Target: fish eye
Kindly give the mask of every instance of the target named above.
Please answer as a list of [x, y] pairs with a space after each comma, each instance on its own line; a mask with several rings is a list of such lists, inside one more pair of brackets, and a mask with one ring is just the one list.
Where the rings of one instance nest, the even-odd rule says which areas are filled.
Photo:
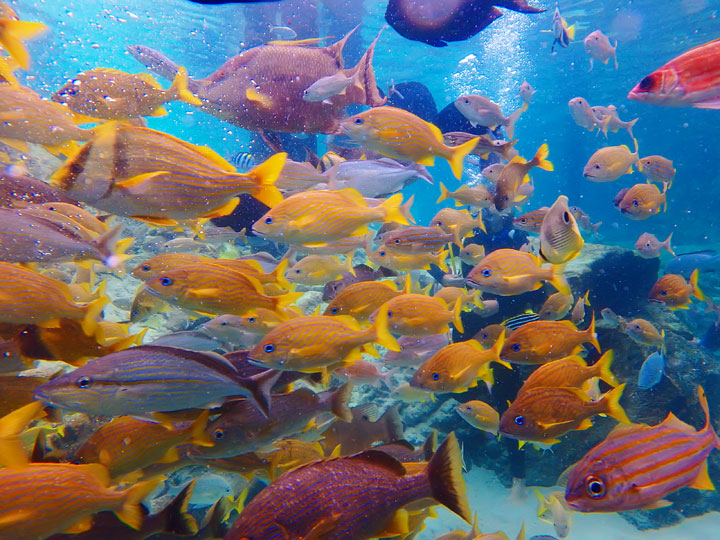
[[160, 279], [160, 284], [163, 286], [168, 286], [172, 285], [173, 281], [171, 278], [167, 277], [164, 277]]
[[502, 199], [502, 200], [507, 201], [509, 200], [509, 197], [508, 196], [504, 196]]
[[433, 374], [432, 372], [432, 378], [434, 381], [438, 381], [440, 378], [440, 374], [438, 372], [434, 372]]
[[568, 212], [567, 211], [563, 213], [563, 219], [566, 224], [569, 224], [570, 222], [570, 217]]
[[388, 310], [387, 312], [387, 316], [390, 317], [392, 316], [392, 311]]
[[634, 327], [636, 328], [634, 329], [640, 330], [640, 326], [636, 324]]
[[213, 439], [216, 440], [221, 440], [224, 436], [224, 431], [225, 430], [217, 428], [213, 433]]
[[297, 269], [295, 271], [296, 274], [300, 274], [301, 272], [301, 270]]
[[650, 243], [649, 242], [645, 244], [645, 247], [650, 247]]
[[642, 79], [638, 86], [639, 89], [643, 91], [647, 91], [651, 89], [654, 85], [654, 79], [652, 75], [649, 75]]
[[147, 272], [148, 270], [149, 272], [151, 268], [150, 265], [144, 264], [146, 265], [142, 265], [141, 270]]
[[255, 317], [248, 317], [248, 322], [253, 323], [255, 322]]
[[442, 227], [442, 223], [441, 221], [437, 221], [436, 224], [438, 227]]
[[268, 344], [264, 346], [263, 349], [265, 353], [271, 353], [275, 350], [275, 346], [272, 344]]
[[482, 335], [482, 339], [485, 340], [487, 340], [489, 337], [487, 333], [483, 333]]
[[486, 268], [481, 271], [481, 275], [486, 278], [491, 276], [492, 273], [490, 269], [488, 268]]
[[470, 102], [470, 100], [466, 98], [465, 97], [464, 102], [465, 104], [469, 104]]
[[465, 408], [467, 411], [471, 411], [471, 407], [470, 406], [466, 406]]
[[594, 167], [594, 168], [599, 170], [601, 167], [599, 164], [596, 164]]
[[664, 290], [660, 291], [660, 294], [663, 296], [667, 296], [667, 290]]
[[516, 352], [519, 352], [521, 348], [520, 344], [515, 344], [512, 346], [512, 350]]
[[590, 476], [586, 478], [585, 484], [586, 492], [588, 496], [595, 499], [604, 497], [606, 490], [604, 482], [596, 476]]
[[226, 322], [221, 322], [221, 324], [220, 322], [221, 326], [226, 326], [229, 324]]
[[639, 205], [639, 204], [638, 200], [633, 200], [632, 202], [634, 207], [638, 207]]
[[384, 257], [386, 254], [387, 253], [383, 250], [382, 249], [379, 253], [379, 256]]
[[521, 218], [520, 221], [521, 223], [525, 224], [527, 223], [527, 219], [525, 218]]
[[394, 242], [397, 245], [401, 244], [400, 243], [400, 239], [395, 239]]
[[79, 378], [76, 382], [77, 387], [80, 388], [89, 388], [92, 382], [91, 378], [86, 376]]
[[357, 125], [361, 125], [363, 124], [363, 120], [360, 118], [356, 118], [354, 121], [355, 124]]
[[339, 311], [340, 310], [336, 307], [332, 307], [334, 308], [330, 308], [332, 309], [330, 310], [332, 314], [337, 314]]
[[271, 224], [273, 222], [273, 218], [272, 217], [268, 217], [264, 220], [265, 224]]
[[514, 419], [515, 424], [519, 426], [523, 426], [525, 422], [525, 420], [523, 416], [516, 416]]

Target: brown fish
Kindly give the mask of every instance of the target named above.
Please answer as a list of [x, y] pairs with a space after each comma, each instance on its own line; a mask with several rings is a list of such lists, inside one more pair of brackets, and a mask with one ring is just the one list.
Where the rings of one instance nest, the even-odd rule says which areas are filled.
[[529, 182], [529, 178], [528, 173], [532, 168], [537, 167], [549, 171], [553, 171], [553, 164], [546, 159], [549, 153], [547, 144], [543, 144], [537, 151], [533, 159], [527, 161], [519, 156], [514, 157], [502, 170], [496, 184], [495, 199], [495, 205], [496, 209], [502, 211], [526, 199], [527, 195], [522, 193], [521, 186]]
[[348, 423], [342, 422], [334, 422], [323, 434], [323, 444], [328, 452], [340, 444], [341, 454], [346, 455], [363, 451], [369, 448], [376, 442], [393, 442], [403, 438], [403, 425], [396, 405], [390, 408], [380, 417], [376, 404], [366, 404], [352, 408], [352, 421]]
[[590, 379], [598, 377], [607, 384], [613, 387], [617, 386], [617, 381], [610, 369], [614, 357], [613, 350], [608, 350], [593, 366], [588, 366], [583, 358], [576, 356], [572, 356], [549, 362], [538, 367], [527, 379], [519, 391], [518, 395], [532, 388], [541, 387], [571, 387], [580, 388]]

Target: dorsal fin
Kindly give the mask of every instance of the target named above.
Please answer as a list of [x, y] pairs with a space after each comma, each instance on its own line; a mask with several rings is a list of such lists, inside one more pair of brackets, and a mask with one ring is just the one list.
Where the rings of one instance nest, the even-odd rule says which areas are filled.
[[326, 51], [337, 60], [341, 67], [344, 66], [343, 56], [342, 55], [344, 47], [347, 41], [354, 32], [356, 32], [360, 25], [356, 25], [348, 34], [346, 34], [343, 38], [337, 42], [327, 47]]
[[696, 433], [696, 429], [692, 426], [686, 423], [679, 419], [672, 413], [668, 413], [668, 415], [662, 423], [663, 426], [669, 428], [678, 430], [683, 432], [692, 434]]
[[362, 460], [384, 468], [399, 476], [403, 476], [406, 474], [406, 470], [402, 463], [390, 455], [380, 450], [375, 450], [371, 449], [349, 457], [346, 459], [358, 460]]

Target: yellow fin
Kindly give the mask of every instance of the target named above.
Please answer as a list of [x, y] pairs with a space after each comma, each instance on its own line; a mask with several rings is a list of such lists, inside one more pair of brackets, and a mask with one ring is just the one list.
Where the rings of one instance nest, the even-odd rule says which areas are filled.
[[246, 90], [246, 96], [249, 101], [261, 108], [266, 109], [271, 109], [273, 106], [273, 102], [270, 97], [260, 93], [255, 88], [248, 87]]
[[139, 175], [117, 182], [115, 186], [125, 189], [130, 189], [139, 185], [156, 177], [163, 175], [169, 175], [170, 173], [166, 171], [156, 171], [154, 172], [146, 173]]
[[708, 464], [706, 460], [703, 464], [697, 476], [693, 481], [688, 487], [701, 490], [715, 490], [715, 486], [709, 476], [708, 471]]
[[168, 113], [167, 109], [163, 106], [159, 106], [152, 112], [151, 116], [154, 117], [159, 117], [166, 116], [169, 114]]
[[87, 516], [81, 518], [72, 525], [63, 531], [66, 534], [75, 534], [85, 532], [91, 529], [93, 524], [93, 515]]

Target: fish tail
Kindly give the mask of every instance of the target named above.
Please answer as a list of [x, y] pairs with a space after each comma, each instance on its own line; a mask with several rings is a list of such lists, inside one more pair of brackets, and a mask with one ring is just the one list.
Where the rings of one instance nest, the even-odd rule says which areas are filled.
[[627, 122], [625, 127], [629, 134], [631, 138], [635, 139], [635, 138], [633, 134], [632, 129], [639, 119], [640, 118], [637, 118]]
[[349, 254], [345, 256], [346, 258], [344, 265], [343, 265], [346, 273], [350, 273], [351, 275], [356, 276], [356, 272], [354, 268], [352, 256]]
[[543, 143], [538, 149], [536, 153], [531, 162], [534, 167], [538, 167], [544, 170], [549, 171], [554, 171], [553, 163], [546, 159], [549, 154], [549, 148], [547, 143]]
[[287, 280], [285, 276], [289, 263], [289, 259], [286, 257], [280, 260], [280, 261], [276, 267], [271, 273], [271, 275], [277, 284], [282, 288], [286, 290], [291, 290], [291, 285]]
[[25, 466], [28, 462], [28, 457], [20, 441], [19, 436], [27, 427], [31, 421], [45, 415], [42, 411], [45, 404], [39, 401], [35, 401], [6, 415], [0, 419], [0, 431], [3, 435], [0, 438], [0, 466], [19, 468]]
[[690, 283], [692, 290], [692, 294], [697, 298], [702, 301], [707, 301], [708, 299], [700, 288], [698, 283], [699, 275], [699, 269], [695, 269], [692, 273], [690, 277]]
[[607, 350], [597, 362], [594, 367], [596, 367], [596, 374], [602, 380], [610, 386], [615, 387], [618, 385], [618, 381], [610, 369], [611, 366], [614, 359], [614, 354], [612, 350]]
[[588, 289], [582, 299], [585, 306], [589, 306], [591, 305], [589, 301], [589, 289]]
[[197, 479], [195, 479], [186, 486], [172, 501], [162, 512], [164, 519], [164, 531], [181, 536], [192, 536], [198, 533], [198, 525], [196, 521], [188, 512], [188, 506], [192, 496]]
[[281, 308], [287, 307], [291, 305], [305, 293], [299, 292], [291, 292], [286, 294], [274, 297], [275, 301], [274, 311], [281, 313], [280, 312]]
[[668, 211], [667, 210], [667, 191], [669, 187], [669, 183], [665, 182], [663, 182], [663, 190], [661, 194], [662, 195], [663, 211], [664, 212]]
[[631, 423], [625, 411], [619, 402], [622, 396], [626, 383], [624, 383], [614, 388], [603, 396], [602, 401], [606, 413], [620, 422], [629, 424]]
[[381, 307], [378, 311], [378, 315], [372, 328], [375, 335], [374, 341], [381, 346], [392, 351], [399, 352], [401, 349], [396, 339], [390, 332], [388, 328], [388, 321], [387, 310]]
[[542, 517], [549, 509], [549, 500], [546, 500], [542, 494], [538, 489], [539, 488], [534, 488], [535, 495], [538, 500], [538, 505], [537, 516]]
[[563, 274], [564, 269], [564, 265], [553, 265], [551, 270], [550, 283], [560, 292], [567, 295], [571, 295], [571, 290], [569, 285]]
[[186, 68], [180, 66], [168, 92], [172, 99], [179, 99], [194, 106], [201, 106], [202, 102], [193, 94], [188, 90], [188, 74]]
[[144, 517], [139, 504], [149, 495], [162, 480], [162, 477], [152, 479], [137, 483], [130, 487], [124, 494], [122, 507], [115, 511], [116, 516], [124, 523], [134, 529], [139, 530], [141, 526]]
[[591, 343], [596, 349], [599, 352], [601, 352], [601, 348], [599, 343], [597, 339], [597, 335], [595, 325], [595, 316], [593, 310], [591, 321], [589, 326], [584, 332], [587, 342]]
[[400, 211], [403, 216], [407, 219], [407, 221], [414, 224], [416, 222], [414, 218], [411, 213], [411, 208], [414, 201], [415, 196], [413, 193], [407, 201], [400, 206]]
[[271, 402], [270, 392], [273, 386], [283, 372], [269, 369], [247, 378], [238, 377], [237, 382], [245, 388], [251, 399], [261, 413], [267, 417], [269, 413]]
[[484, 232], [487, 233], [487, 231], [482, 218], [482, 211], [478, 211], [478, 216], [476, 219], [475, 227], [478, 228]]
[[451, 432], [437, 450], [429, 462], [426, 469], [433, 498], [461, 517], [467, 522], [471, 522], [472, 516], [468, 502], [465, 483], [462, 472], [462, 455], [455, 433]]
[[674, 233], [674, 231], [670, 233], [670, 234], [667, 238], [663, 243], [665, 249], [674, 257], [676, 256], [676, 255], [671, 246], [671, 240]]
[[524, 106], [525, 108], [521, 107], [514, 112], [508, 117], [506, 127], [506, 131], [509, 139], [513, 139], [514, 137], [515, 124], [527, 107], [526, 103]]
[[353, 418], [352, 413], [348, 406], [351, 399], [353, 389], [353, 385], [351, 382], [347, 382], [336, 390], [332, 395], [330, 402], [332, 413], [343, 421], [346, 422], [351, 422]]
[[464, 165], [463, 164], [464, 158], [474, 150], [479, 140], [479, 136], [472, 139], [456, 147], [445, 147], [450, 155], [447, 159], [453, 172], [454, 176], [458, 179], [460, 179], [462, 175]]
[[[449, 269], [446, 261], [448, 254], [448, 250], [442, 250], [438, 255], [437, 261], [434, 263], [445, 273], [449, 273]], [[450, 252], [450, 253], [452, 257], [452, 252]]]
[[393, 222], [405, 225], [409, 225], [409, 220], [403, 212], [401, 208], [402, 194], [397, 193], [385, 200], [380, 206], [384, 214], [384, 220], [387, 222]]
[[492, 361], [498, 363], [502, 365], [508, 369], [512, 370], [511, 364], [501, 359], [500, 355], [505, 343], [507, 330], [503, 330], [500, 334], [493, 345], [491, 349], [490, 349], [493, 355]]
[[566, 30], [567, 37], [571, 40], [575, 40], [575, 33], [576, 29], [574, 24], [572, 25], [567, 27]]
[[205, 433], [209, 416], [209, 409], [203, 411], [191, 425], [189, 428], [190, 440], [191, 443], [196, 445], [210, 447], [214, 445], [214, 441]]
[[598, 228], [602, 225], [602, 221], [601, 221], [594, 224], [591, 224], [592, 233], [594, 234], [598, 234], [597, 233]]
[[705, 425], [701, 431], [711, 431], [715, 437], [715, 447], [720, 449], [720, 439], [716, 434], [711, 422], [709, 408], [706, 396], [703, 388], [700, 384], [697, 389], [699, 403], [702, 410], [705, 416]]
[[94, 242], [99, 253], [104, 257], [103, 262], [105, 266], [111, 269], [116, 269], [121, 268], [124, 262], [133, 256], [124, 255], [127, 250], [133, 243], [133, 239], [129, 238], [121, 241], [119, 239], [123, 229], [122, 225], [118, 224], [101, 235]]
[[462, 314], [463, 301], [461, 297], [458, 297], [453, 308], [453, 324], [459, 333], [464, 333], [464, 329], [461, 316]]
[[437, 204], [449, 198], [449, 191], [446, 187], [443, 182], [440, 182], [440, 186], [441, 194], [437, 200], [436, 203]]
[[103, 295], [89, 303], [85, 308], [85, 313], [82, 321], [81, 322], [81, 326], [86, 336], [93, 336], [96, 332], [98, 321], [102, 313], [104, 307], [109, 303], [109, 299], [103, 293]]
[[21, 68], [28, 69], [30, 61], [30, 56], [21, 41], [32, 38], [43, 32], [47, 29], [46, 25], [36, 22], [23, 21], [8, 19], [4, 19], [0, 31], [0, 43], [8, 52]]
[[264, 204], [272, 208], [282, 201], [283, 197], [279, 190], [275, 187], [275, 183], [281, 172], [285, 164], [287, 157], [287, 153], [278, 153], [269, 158], [249, 171], [246, 176], [251, 177], [255, 182], [256, 186], [255, 190], [251, 192], [252, 196]]

